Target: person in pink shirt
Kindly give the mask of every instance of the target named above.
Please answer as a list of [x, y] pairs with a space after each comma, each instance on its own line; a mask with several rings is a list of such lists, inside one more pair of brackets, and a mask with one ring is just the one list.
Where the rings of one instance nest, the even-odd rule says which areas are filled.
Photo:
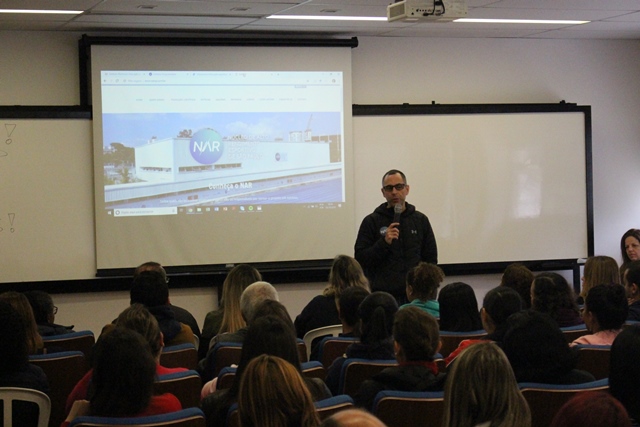
[[[156, 319], [142, 304], [133, 304], [123, 311], [118, 317], [116, 321], [117, 326], [133, 330], [142, 335], [149, 344], [156, 363], [156, 375], [158, 376], [178, 372], [182, 372], [188, 370], [185, 368], [168, 368], [164, 367], [159, 364], [160, 355], [164, 346], [163, 337]], [[93, 375], [93, 369], [90, 369], [85, 375], [76, 385], [68, 397], [65, 406], [68, 415], [75, 401], [87, 399], [89, 388]]]
[[592, 288], [587, 295], [582, 316], [585, 323], [591, 334], [580, 337], [572, 342], [572, 347], [579, 344], [588, 345], [611, 345], [613, 341], [622, 329], [628, 314], [628, 307], [625, 290], [623, 286], [619, 284], [601, 284]]

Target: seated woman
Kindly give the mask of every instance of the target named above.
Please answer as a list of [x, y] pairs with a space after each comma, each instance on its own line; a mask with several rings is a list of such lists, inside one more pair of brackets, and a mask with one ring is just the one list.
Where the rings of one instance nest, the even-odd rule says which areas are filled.
[[[46, 393], [50, 392], [48, 381], [44, 372], [40, 367], [30, 364], [28, 358], [29, 354], [26, 328], [23, 320], [19, 313], [7, 301], [0, 301], [0, 387], [16, 387], [32, 389]], [[17, 402], [13, 411], [13, 426], [37, 426], [38, 412], [33, 403], [23, 402]]]
[[241, 427], [316, 427], [321, 423], [315, 408], [311, 395], [299, 370], [292, 364], [281, 358], [265, 354], [253, 358], [246, 367], [239, 387], [238, 410]]
[[89, 394], [89, 401], [85, 400], [75, 401], [62, 427], [66, 427], [76, 417], [86, 415], [109, 417], [138, 417], [170, 413], [182, 409], [180, 402], [173, 394], [154, 395], [153, 390], [157, 363], [146, 340], [138, 332], [118, 326], [102, 334], [94, 349], [93, 364], [93, 374]]
[[482, 329], [482, 324], [479, 313], [477, 300], [473, 288], [468, 284], [461, 282], [454, 282], [443, 287], [438, 297], [440, 309], [440, 316], [439, 323], [441, 331], [456, 332], [465, 332], [476, 331]]
[[16, 310], [23, 320], [26, 329], [28, 353], [30, 355], [42, 354], [45, 352], [43, 340], [38, 331], [37, 324], [30, 304], [26, 296], [21, 293], [13, 291], [0, 293], [0, 300], [8, 303]]
[[453, 368], [448, 374], [445, 389], [443, 427], [469, 427], [480, 426], [503, 427], [531, 427], [531, 414], [527, 403], [519, 389], [514, 374], [504, 353], [496, 344], [487, 342], [474, 345], [463, 351]]
[[[267, 315], [257, 317], [250, 325], [242, 349], [241, 356], [231, 388], [217, 390], [203, 398], [201, 406], [206, 416], [208, 426], [225, 426], [228, 408], [237, 401], [241, 382], [245, 370], [250, 361], [262, 354], [277, 356], [289, 362], [301, 372], [299, 353], [295, 335], [292, 326], [279, 317]], [[332, 396], [322, 380], [315, 378], [305, 378], [304, 381], [314, 400], [321, 400]], [[272, 305], [281, 304], [275, 301], [270, 301], [262, 304], [268, 303]]]
[[573, 290], [564, 277], [556, 273], [550, 272], [537, 275], [532, 284], [531, 293], [532, 309], [547, 314], [556, 321], [558, 327], [562, 327], [575, 326], [584, 323], [580, 315]]
[[342, 366], [347, 358], [354, 358], [391, 360], [395, 359], [392, 334], [394, 316], [398, 310], [396, 299], [389, 293], [378, 291], [372, 293], [363, 300], [358, 309], [358, 316], [360, 320], [360, 340], [350, 345], [347, 349], [345, 355], [334, 360], [327, 371], [326, 384], [334, 395], [341, 394], [340, 385], [340, 375]]
[[[150, 348], [156, 364], [156, 375], [164, 375], [177, 372], [182, 372], [188, 370], [185, 368], [167, 368], [160, 365], [160, 358], [164, 344], [162, 334], [156, 319], [142, 304], [133, 304], [123, 311], [118, 317], [114, 323], [119, 327], [129, 329], [137, 332], [145, 338]], [[69, 413], [73, 404], [77, 400], [83, 400], [87, 399], [90, 385], [93, 375], [93, 369], [90, 369], [80, 381], [76, 385], [68, 397], [66, 403], [66, 412]]]
[[531, 285], [534, 278], [534, 275], [524, 264], [514, 263], [508, 266], [504, 271], [502, 276], [500, 285], [514, 289], [521, 297], [524, 304], [523, 309], [529, 309], [531, 306]]
[[621, 280], [619, 272], [619, 268], [617, 262], [612, 258], [608, 256], [594, 256], [588, 258], [584, 267], [584, 273], [582, 279], [582, 287], [581, 292], [577, 300], [578, 305], [584, 304], [585, 299], [590, 289], [601, 284], [621, 284]]
[[530, 382], [554, 384], [578, 384], [596, 380], [590, 373], [581, 370], [575, 369], [578, 357], [578, 349], [570, 348], [562, 332], [550, 316], [533, 310], [527, 310], [513, 314], [507, 319], [505, 332], [502, 343], [502, 347], [512, 367], [518, 382]]
[[296, 332], [298, 338], [303, 338], [306, 333], [314, 329], [326, 326], [337, 325], [341, 323], [338, 312], [337, 305], [338, 300], [342, 291], [351, 286], [357, 286], [368, 290], [369, 286], [368, 281], [358, 261], [351, 257], [346, 255], [338, 255], [333, 261], [329, 276], [329, 283], [323, 291], [322, 295], [317, 296], [310, 301], [296, 318], [294, 323]]
[[586, 297], [583, 314], [583, 318], [587, 327], [592, 334], [582, 336], [573, 341], [572, 345], [582, 344], [597, 345], [611, 345], [618, 334], [620, 333], [628, 315], [628, 307], [625, 290], [623, 286], [619, 284], [603, 284], [591, 288]]
[[621, 238], [620, 244], [621, 254], [622, 260], [621, 271], [625, 269], [629, 263], [640, 260], [640, 229], [636, 229], [632, 228], [625, 232]]
[[622, 403], [628, 413], [633, 426], [639, 425], [640, 421], [640, 382], [640, 365], [638, 362], [640, 359], [640, 323], [626, 327], [616, 338], [611, 347], [610, 360], [609, 389], [612, 396]]
[[524, 305], [519, 293], [515, 290], [509, 287], [503, 286], [499, 286], [487, 292], [483, 300], [483, 306], [480, 312], [483, 327], [488, 334], [482, 339], [474, 339], [464, 340], [459, 344], [458, 348], [451, 352], [445, 359], [445, 363], [447, 367], [454, 361], [461, 351], [470, 345], [480, 342], [491, 341], [496, 342], [499, 346], [502, 341], [506, 328], [506, 322], [509, 316], [522, 310]]
[[371, 408], [375, 397], [378, 392], [384, 390], [413, 391], [431, 391], [442, 390], [444, 386], [445, 374], [439, 373], [434, 357], [441, 347], [439, 335], [439, 326], [435, 317], [416, 307], [406, 307], [401, 309], [396, 313], [393, 326], [394, 347], [398, 366], [386, 368], [381, 372], [370, 379], [363, 382], [355, 398], [356, 405], [367, 409]]
[[440, 317], [440, 308], [438, 300], [436, 300], [437, 291], [445, 276], [441, 268], [434, 264], [424, 262], [420, 262], [417, 266], [408, 271], [406, 278], [406, 295], [410, 303], [404, 305], [401, 307], [411, 306], [415, 306], [438, 318]]
[[258, 270], [247, 264], [238, 264], [229, 271], [223, 283], [221, 300], [218, 309], [211, 311], [206, 315], [203, 326], [201, 342], [199, 348], [199, 359], [204, 359], [209, 349], [209, 344], [212, 338], [220, 333], [235, 332], [246, 325], [240, 309], [240, 298], [245, 288], [255, 282], [262, 281], [262, 277]]

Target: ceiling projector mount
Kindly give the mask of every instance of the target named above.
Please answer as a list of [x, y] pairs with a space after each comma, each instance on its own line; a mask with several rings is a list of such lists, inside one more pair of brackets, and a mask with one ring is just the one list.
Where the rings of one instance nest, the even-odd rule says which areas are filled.
[[468, 10], [466, 0], [401, 0], [387, 6], [387, 16], [388, 22], [400, 21], [409, 22], [419, 22], [423, 21], [448, 22], [467, 16]]

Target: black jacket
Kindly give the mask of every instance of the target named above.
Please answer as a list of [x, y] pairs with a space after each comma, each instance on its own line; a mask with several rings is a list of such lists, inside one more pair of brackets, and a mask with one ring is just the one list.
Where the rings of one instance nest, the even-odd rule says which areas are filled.
[[394, 210], [383, 203], [370, 214], [364, 218], [360, 227], [355, 245], [355, 257], [363, 268], [371, 286], [372, 291], [386, 291], [397, 297], [405, 294], [405, 280], [407, 272], [421, 261], [436, 264], [438, 259], [436, 240], [429, 219], [408, 202], [400, 218], [400, 237], [390, 245], [385, 242], [384, 234], [388, 226], [393, 222]]

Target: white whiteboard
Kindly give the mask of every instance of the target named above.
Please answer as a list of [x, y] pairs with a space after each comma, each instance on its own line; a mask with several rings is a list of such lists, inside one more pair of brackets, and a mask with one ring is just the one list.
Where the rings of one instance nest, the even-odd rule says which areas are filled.
[[95, 277], [95, 253], [91, 143], [91, 121], [84, 119], [0, 119], [0, 282], [81, 279]]
[[585, 115], [581, 112], [545, 113], [354, 116], [355, 165], [357, 206], [356, 214], [360, 220], [384, 200], [380, 191], [382, 175], [389, 169], [399, 169], [406, 173], [410, 191], [407, 200], [430, 218], [438, 242], [439, 264], [480, 263], [567, 259], [588, 257], [587, 179], [585, 161]]

